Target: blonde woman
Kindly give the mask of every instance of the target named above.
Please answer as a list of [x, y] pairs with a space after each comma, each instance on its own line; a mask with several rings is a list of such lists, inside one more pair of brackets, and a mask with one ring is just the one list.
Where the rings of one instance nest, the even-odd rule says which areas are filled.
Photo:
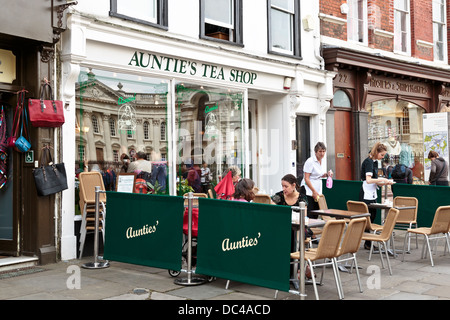
[[[361, 189], [360, 188], [359, 200], [365, 202], [366, 204], [377, 203], [377, 190], [379, 185], [387, 185], [393, 182], [383, 177], [378, 177], [378, 160], [382, 160], [385, 156], [387, 152], [387, 148], [384, 144], [377, 142], [373, 147], [367, 158], [363, 162], [361, 168], [361, 179], [363, 182]], [[377, 210], [375, 209], [369, 209], [371, 222], [373, 222], [376, 216]], [[370, 250], [370, 242], [367, 241], [365, 244], [365, 248]]]

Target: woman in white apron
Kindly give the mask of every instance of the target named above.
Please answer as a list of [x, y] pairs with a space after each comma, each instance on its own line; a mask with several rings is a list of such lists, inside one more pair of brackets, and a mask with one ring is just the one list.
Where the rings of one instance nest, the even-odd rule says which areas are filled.
[[[361, 179], [363, 182], [362, 186], [360, 190], [359, 200], [365, 202], [366, 204], [375, 203], [377, 202], [377, 190], [379, 185], [393, 184], [391, 183], [393, 182], [383, 177], [378, 177], [378, 161], [384, 158], [387, 152], [387, 147], [383, 144], [378, 142], [374, 146], [368, 156], [363, 162], [361, 168]], [[369, 209], [371, 222], [373, 222], [376, 216], [377, 210], [375, 209]], [[366, 249], [370, 249], [370, 242], [366, 240], [365, 247]]]

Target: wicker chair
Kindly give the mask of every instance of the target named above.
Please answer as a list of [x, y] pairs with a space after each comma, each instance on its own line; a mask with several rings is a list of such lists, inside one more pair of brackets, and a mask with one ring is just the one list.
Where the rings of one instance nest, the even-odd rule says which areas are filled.
[[[436, 240], [441, 238], [445, 238], [447, 247], [450, 251], [449, 232], [450, 234], [450, 206], [442, 206], [437, 209], [435, 214], [433, 222], [431, 228], [424, 227], [406, 230], [409, 233], [422, 234], [424, 237], [424, 245], [422, 254], [422, 258], [425, 258], [426, 254], [425, 247], [425, 239], [426, 243], [430, 257], [431, 264], [434, 268], [434, 263], [431, 250], [430, 244], [430, 240]], [[407, 236], [405, 236], [402, 261], [404, 261], [404, 258], [406, 243]], [[444, 255], [445, 253], [445, 246], [444, 248]]]
[[[365, 229], [366, 223], [366, 218], [357, 218], [351, 220], [348, 225], [341, 246], [337, 255], [338, 257], [342, 257], [344, 255], [350, 255], [350, 257], [338, 259], [338, 263], [350, 260], [353, 262], [355, 266], [359, 288], [361, 293], [363, 292], [361, 284], [356, 255], [360, 247], [363, 234]], [[343, 289], [341, 284], [342, 297], [344, 297]], [[352, 264], [353, 269], [353, 263]]]
[[[408, 206], [414, 206], [416, 209], [402, 209], [399, 214], [395, 228], [405, 230], [413, 228], [413, 224], [416, 229], [418, 227], [417, 222], [418, 202], [418, 198], [412, 197], [396, 196], [393, 201], [393, 205], [394, 207], [403, 205]], [[407, 232], [408, 238], [408, 253], [410, 250], [410, 238], [411, 234]], [[418, 248], [418, 238], [416, 233], [416, 248]]]
[[[95, 232], [95, 187], [99, 186], [101, 191], [105, 191], [102, 174], [98, 172], [83, 172], [79, 174], [79, 194], [80, 198], [79, 202], [82, 215], [82, 222], [80, 230], [80, 238], [79, 257], [81, 260], [82, 256], [87, 232]], [[99, 209], [100, 216], [99, 217], [99, 231], [102, 231], [103, 239], [104, 242], [106, 209], [106, 194], [103, 192], [99, 194], [99, 200], [100, 204]]]
[[[351, 200], [347, 201], [347, 209], [348, 211], [352, 211], [364, 213], [368, 213], [369, 211], [366, 203], [365, 203], [361, 201], [354, 201]], [[369, 215], [366, 219], [366, 227], [365, 231], [368, 232], [376, 233], [382, 230], [384, 226], [380, 225], [371, 223], [370, 217]]]
[[253, 200], [254, 203], [271, 204], [272, 204], [272, 201], [269, 195], [265, 194], [255, 194], [255, 196]]
[[397, 218], [399, 214], [399, 210], [395, 209], [396, 208], [391, 208], [387, 216], [384, 224], [380, 234], [366, 233], [363, 234], [362, 240], [372, 241], [369, 256], [370, 261], [373, 249], [373, 242], [379, 242], [379, 246], [380, 256], [383, 269], [384, 267], [384, 263], [381, 244], [383, 247], [385, 252], [390, 275], [392, 275], [392, 270], [389, 259], [389, 255], [388, 251], [387, 242], [391, 237]]
[[[305, 253], [305, 258], [311, 270], [312, 271], [314, 267], [323, 266], [323, 269], [320, 282], [322, 284], [324, 270], [326, 265], [332, 265], [337, 289], [340, 300], [343, 298], [341, 289], [336, 260], [339, 251], [339, 247], [345, 227], [345, 221], [341, 220], [330, 220], [325, 225], [318, 247], [309, 249]], [[315, 295], [316, 299], [319, 300], [319, 297], [314, 272], [311, 271]], [[291, 253], [291, 259], [300, 260], [300, 252]], [[321, 260], [322, 259], [329, 259], [332, 261], [321, 263], [312, 264], [313, 261]]]

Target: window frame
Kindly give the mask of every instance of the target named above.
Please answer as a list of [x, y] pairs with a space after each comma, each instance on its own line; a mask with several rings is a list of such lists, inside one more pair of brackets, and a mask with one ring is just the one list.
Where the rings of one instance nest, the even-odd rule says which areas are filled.
[[[448, 62], [447, 53], [448, 52], [447, 47], [447, 8], [446, 1], [440, 0], [432, 0], [432, 6], [433, 14], [432, 12], [433, 35], [433, 55], [434, 61], [442, 62], [446, 63]], [[438, 21], [434, 19], [434, 12], [435, 4], [439, 1], [440, 3], [438, 4], [443, 6], [442, 13], [444, 14], [443, 21]], [[435, 26], [442, 28], [442, 60], [437, 53], [437, 42], [441, 42], [438, 38], [438, 36], [435, 31]]]
[[[407, 11], [395, 7], [395, 0], [394, 1], [394, 52], [400, 54], [411, 55], [411, 4], [410, 0], [406, 0], [407, 2]], [[407, 41], [406, 46], [406, 51], [398, 50], [396, 42], [397, 44], [396, 37], [402, 36], [403, 30], [400, 29], [398, 32], [398, 27], [397, 12], [401, 12], [406, 14], [407, 15], [406, 28], [406, 37]], [[401, 23], [400, 26], [401, 28]]]
[[136, 18], [117, 12], [117, 0], [110, 0], [110, 9], [109, 14], [110, 16], [119, 18], [154, 27], [165, 30], [168, 30], [168, 0], [156, 0], [157, 14], [157, 21], [156, 23]]
[[205, 25], [206, 21], [205, 12], [205, 2], [208, 0], [199, 0], [200, 16], [199, 22], [200, 24], [199, 28], [200, 32], [199, 38], [201, 39], [213, 41], [243, 47], [243, 27], [242, 29], [243, 23], [243, 9], [242, 0], [234, 0], [234, 9], [233, 16], [235, 39], [231, 40], [220, 39], [208, 36], [205, 33]]
[[271, 20], [272, 0], [267, 0], [267, 27], [268, 53], [271, 54], [282, 56], [295, 58], [302, 59], [301, 50], [301, 31], [300, 0], [294, 0], [293, 27], [292, 33], [293, 33], [293, 54], [278, 51], [273, 49], [272, 43], [271, 26]]
[[[368, 44], [368, 0], [363, 0], [363, 19], [358, 16], [356, 20], [357, 31], [356, 35], [354, 32], [352, 33], [349, 32], [351, 26], [355, 26], [355, 22], [354, 16], [350, 16], [352, 11], [354, 2], [352, 1], [348, 1], [349, 9], [349, 13], [347, 17], [347, 40], [350, 42], [359, 44], [367, 46]], [[363, 21], [363, 25], [362, 29], [363, 35], [363, 40], [359, 41], [359, 19]], [[357, 6], [357, 10], [359, 13], [359, 6]], [[359, 0], [354, 0], [357, 4]], [[355, 36], [358, 38], [358, 40], [355, 40]]]

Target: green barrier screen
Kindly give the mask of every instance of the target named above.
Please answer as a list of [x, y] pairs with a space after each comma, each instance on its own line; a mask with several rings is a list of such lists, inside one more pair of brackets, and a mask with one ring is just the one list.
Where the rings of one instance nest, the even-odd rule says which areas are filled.
[[284, 291], [289, 291], [291, 236], [291, 207], [249, 203], [242, 202], [199, 198], [199, 209], [197, 263], [196, 273], [237, 281]]
[[450, 205], [450, 187], [442, 186], [418, 185], [396, 184], [392, 188], [394, 197], [401, 196], [416, 197], [418, 200], [417, 222], [419, 227], [431, 227], [434, 217], [436, 211], [439, 206], [445, 206]]
[[181, 256], [182, 246], [184, 201], [182, 197], [149, 195], [150, 194], [142, 194], [107, 192], [107, 202], [104, 255], [104, 259], [179, 271], [181, 268]]

